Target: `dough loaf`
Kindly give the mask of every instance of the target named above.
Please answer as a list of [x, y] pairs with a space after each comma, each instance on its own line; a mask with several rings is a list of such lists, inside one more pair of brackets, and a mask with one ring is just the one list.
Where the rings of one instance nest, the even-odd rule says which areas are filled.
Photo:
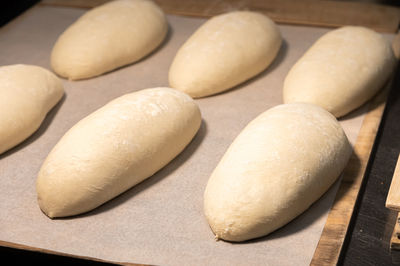
[[38, 203], [43, 212], [52, 218], [75, 215], [89, 211], [111, 199], [152, 175], [163, 167], [182, 151], [195, 135], [201, 125], [201, 115], [198, 106], [188, 95], [170, 88], [155, 88], [140, 91], [122, 96], [112, 101], [80, 121], [68, 131], [56, 145], [50, 153], [43, 164], [38, 175], [37, 184]]
[[395, 64], [395, 59], [390, 43], [379, 34], [365, 27], [347, 26], [329, 32], [320, 38], [298, 61], [289, 72], [284, 82], [283, 93], [284, 103], [299, 102], [304, 102], [316, 104], [326, 109], [337, 117], [341, 117], [360, 106], [368, 100], [380, 90], [391, 74]]
[[335, 117], [322, 108], [312, 104], [294, 103], [276, 106], [261, 114], [246, 126], [230, 146], [213, 172], [208, 182], [204, 196], [204, 207], [205, 215], [217, 239], [222, 239], [230, 241], [243, 241], [263, 236], [281, 227], [303, 212], [324, 193], [334, 182], [341, 173], [347, 162], [352, 150], [345, 134]]
[[169, 70], [169, 83], [171, 87], [187, 93], [193, 97], [202, 97], [215, 94], [224, 91], [237, 85], [247, 80], [261, 72], [268, 67], [278, 53], [282, 40], [280, 33], [274, 22], [264, 15], [255, 12], [243, 11], [238, 11], [220, 15], [212, 18], [200, 27], [183, 45], [177, 53]]
[[19, 65], [0, 66], [0, 154], [17, 145], [34, 133], [39, 127], [47, 114], [56, 104], [61, 99], [64, 92], [62, 82], [54, 74], [47, 70], [38, 66], [17, 64]]
[[54, 71], [61, 76], [73, 80], [89, 78], [94, 77], [139, 60], [151, 52], [162, 42], [166, 35], [168, 27], [165, 16], [161, 9], [151, 1], [143, 0], [117, 0], [105, 4], [88, 11], [66, 30], [58, 39], [54, 46], [51, 56], [51, 65]]

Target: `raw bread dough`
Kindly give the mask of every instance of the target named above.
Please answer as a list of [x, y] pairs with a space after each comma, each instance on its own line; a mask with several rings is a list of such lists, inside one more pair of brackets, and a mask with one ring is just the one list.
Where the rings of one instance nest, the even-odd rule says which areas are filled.
[[343, 130], [333, 115], [317, 105], [298, 103], [294, 103], [277, 106], [263, 113], [247, 125], [231, 145], [213, 172], [208, 182], [204, 196], [204, 211], [210, 225], [217, 238], [232, 241], [242, 241], [264, 236], [284, 225], [303, 212], [327, 190], [341, 173], [348, 160], [352, 149]]
[[66, 30], [59, 38], [55, 44], [51, 56], [51, 65], [54, 71], [61, 76], [73, 80], [89, 78], [99, 75], [139, 60], [151, 52], [162, 42], [166, 35], [168, 27], [165, 16], [161, 9], [151, 1], [143, 0], [116, 0], [88, 11]]
[[284, 81], [283, 95], [284, 103], [299, 102], [305, 102], [319, 105], [338, 117], [342, 116], [362, 105], [380, 90], [391, 74], [395, 64], [395, 58], [389, 42], [379, 34], [367, 28], [351, 26], [346, 26], [328, 33], [321, 37], [299, 60], [291, 69]]
[[153, 88], [125, 95], [112, 101], [80, 121], [67, 132], [49, 154], [38, 174], [37, 185], [38, 202], [42, 211], [50, 217], [58, 217], [74, 215], [89, 211], [111, 199], [152, 175], [168, 163], [183, 150], [199, 129], [201, 122], [201, 115], [198, 106], [188, 95], [170, 88]]
[[54, 74], [47, 70], [38, 66], [17, 64], [19, 65], [0, 66], [0, 154], [15, 146], [27, 138], [38, 129], [47, 114], [62, 97], [64, 91], [62, 83]]
[[171, 87], [185, 92], [194, 97], [201, 97], [219, 93], [235, 86], [247, 80], [266, 69], [276, 56], [281, 45], [282, 39], [279, 31], [274, 22], [264, 15], [255, 12], [243, 11], [237, 11], [213, 17], [203, 25], [187, 40], [177, 53], [169, 70], [169, 82]]

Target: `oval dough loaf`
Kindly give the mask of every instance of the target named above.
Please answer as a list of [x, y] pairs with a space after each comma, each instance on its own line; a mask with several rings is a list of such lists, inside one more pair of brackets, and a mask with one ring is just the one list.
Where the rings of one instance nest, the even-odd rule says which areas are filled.
[[37, 66], [36, 65], [12, 65], [0, 67], [0, 154], [15, 146], [27, 138], [38, 129], [47, 114], [56, 104], [61, 99], [64, 92], [63, 86], [61, 80], [48, 70]]
[[316, 104], [326, 109], [337, 117], [341, 117], [360, 106], [368, 100], [381, 89], [392, 72], [395, 62], [394, 55], [389, 42], [384, 39], [381, 35], [367, 28], [352, 26], [346, 26], [328, 33], [321, 37], [298, 61], [289, 72], [284, 82], [283, 93], [284, 103], [303, 102]]
[[242, 241], [264, 236], [289, 222], [304, 211], [326, 191], [331, 186], [342, 171], [348, 160], [352, 149], [344, 132], [334, 116], [325, 110], [312, 104], [295, 103], [277, 106], [263, 113], [247, 125], [231, 145], [213, 172], [208, 182], [204, 196], [204, 206], [205, 214], [211, 227], [217, 238], [232, 241]]
[[125, 95], [112, 101], [80, 121], [67, 132], [49, 154], [39, 172], [37, 182], [38, 201], [42, 211], [50, 217], [58, 217], [76, 215], [93, 209], [123, 192], [152, 175], [163, 167], [182, 151], [195, 135], [201, 123], [201, 115], [198, 107], [189, 96], [181, 92], [167, 88], [153, 88]]
[[279, 31], [274, 22], [264, 15], [254, 12], [242, 11], [238, 11], [217, 16], [210, 19], [195, 32], [184, 44], [177, 53], [169, 70], [169, 82], [171, 87], [185, 92], [194, 97], [201, 97], [219, 93], [235, 86], [247, 80], [266, 69], [276, 56], [281, 45], [282, 39]]
[[100, 6], [89, 11], [81, 17], [64, 32], [59, 38], [55, 44], [51, 56], [51, 65], [54, 71], [61, 76], [74, 80], [94, 77], [139, 60], [159, 46], [166, 35], [168, 27], [165, 16], [161, 9], [151, 1], [143, 0], [117, 0]]

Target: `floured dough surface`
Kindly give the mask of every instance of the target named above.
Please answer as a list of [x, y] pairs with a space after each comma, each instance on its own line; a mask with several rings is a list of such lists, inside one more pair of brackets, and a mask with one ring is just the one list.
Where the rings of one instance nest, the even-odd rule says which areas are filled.
[[0, 153], [4, 152], [20, 143], [36, 131], [39, 127], [47, 114], [62, 97], [64, 90], [61, 80], [48, 70], [38, 66], [17, 64], [19, 65], [0, 66]]
[[204, 195], [204, 211], [211, 228], [217, 238], [232, 241], [243, 241], [263, 236], [281, 227], [303, 212], [329, 188], [341, 173], [347, 162], [351, 152], [351, 147], [344, 132], [334, 116], [320, 107], [311, 104], [296, 103], [276, 106], [261, 114], [247, 125], [230, 146], [213, 172], [208, 182]]
[[231, 88], [247, 80], [261, 72], [268, 67], [276, 56], [280, 48], [282, 40], [279, 30], [272, 20], [266, 16], [259, 13], [246, 11], [236, 11], [217, 16], [210, 19], [197, 30], [183, 45], [178, 51], [171, 65], [169, 72], [169, 82], [171, 87], [185, 92], [194, 97], [202, 97], [215, 94]]
[[122, 96], [112, 101], [80, 121], [67, 132], [56, 145], [45, 160], [38, 175], [37, 184], [38, 203], [43, 212], [50, 217], [60, 217], [74, 215], [89, 211], [111, 199], [152, 175], [163, 167], [182, 151], [195, 135], [201, 124], [200, 110], [196, 104], [188, 95], [170, 88], [155, 88], [143, 90]]
[[61, 34], [53, 48], [51, 56], [51, 65], [54, 71], [61, 76], [73, 80], [89, 78], [100, 75], [120, 67], [137, 61], [145, 56], [158, 47], [165, 37], [168, 29], [167, 21], [163, 12], [158, 6], [151, 1], [147, 0], [116, 0], [97, 7], [87, 12]]
[[298, 61], [289, 72], [284, 81], [283, 98], [285, 103], [298, 102], [303, 102], [316, 104], [324, 108], [336, 116], [340, 117], [359, 107], [379, 91], [392, 73], [395, 63], [395, 59], [390, 43], [379, 34], [369, 29], [363, 27], [347, 26], [329, 32], [320, 38]]

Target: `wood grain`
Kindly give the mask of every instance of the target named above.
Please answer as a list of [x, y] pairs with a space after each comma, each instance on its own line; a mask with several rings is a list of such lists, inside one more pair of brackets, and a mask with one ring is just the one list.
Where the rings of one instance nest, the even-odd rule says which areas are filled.
[[[391, 210], [400, 211], [400, 155], [399, 155], [394, 172], [386, 201], [385, 206]], [[391, 249], [400, 250], [400, 214], [398, 213], [391, 237], [390, 244]]]
[[393, 231], [390, 242], [390, 245], [391, 249], [400, 250], [400, 213], [398, 213], [397, 216]]
[[[336, 1], [304, 0], [300, 1], [292, 0], [271, 0], [267, 1], [259, 0], [195, 0], [154, 0], [166, 13], [179, 15], [192, 16], [208, 17], [235, 10], [251, 10], [262, 12], [278, 23], [289, 24], [309, 25], [331, 27], [337, 27], [347, 25], [356, 25], [368, 27], [378, 31], [396, 33], [400, 22], [400, 8], [391, 6], [387, 6], [373, 3]], [[50, 5], [89, 8], [97, 6], [109, 0], [42, 0], [41, 4]]]
[[356, 203], [361, 185], [363, 180], [376, 135], [385, 106], [385, 101], [387, 97], [388, 88], [386, 88], [369, 103], [369, 111], [365, 117], [356, 142], [352, 155], [348, 164], [344, 170], [342, 180], [322, 233], [310, 265], [336, 265], [338, 261], [345, 239]]
[[[247, 1], [233, 0], [216, 1], [208, 0], [199, 1], [191, 0], [184, 1], [172, 0], [156, 0], [166, 13], [172, 14], [193, 16], [208, 17], [233, 10], [256, 10], [266, 14], [278, 23], [282, 23], [336, 27], [346, 25], [359, 25], [369, 27], [379, 31], [390, 32], [396, 32], [400, 21], [400, 9], [374, 4], [364, 3], [306, 0], [302, 1], [288, 0], [274, 1], [251, 0]], [[383, 91], [370, 103], [368, 112], [363, 123], [350, 161], [343, 174], [343, 178], [317, 247], [310, 265], [333, 265], [337, 264], [343, 245], [369, 159], [375, 138], [385, 106], [387, 92]], [[62, 6], [90, 8], [104, 3], [109, 0], [43, 0], [40, 4]], [[69, 254], [61, 254], [46, 250], [0, 241], [0, 245], [70, 256]]]
[[396, 211], [400, 211], [400, 154], [398, 158], [398, 159], [392, 179], [385, 205], [388, 208]]

